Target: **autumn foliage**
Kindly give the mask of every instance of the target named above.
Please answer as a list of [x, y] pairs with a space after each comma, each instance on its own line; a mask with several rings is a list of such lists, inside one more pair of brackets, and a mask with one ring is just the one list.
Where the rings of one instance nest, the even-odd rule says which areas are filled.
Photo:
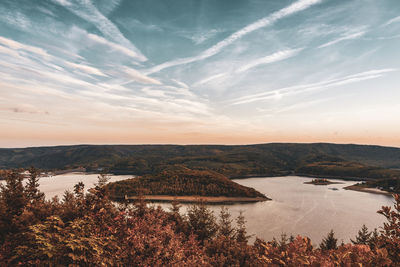
[[125, 195], [130, 196], [136, 196], [141, 194], [146, 195], [192, 196], [216, 196], [239, 197], [258, 197], [267, 200], [266, 196], [252, 188], [240, 185], [232, 181], [223, 175], [212, 171], [200, 170], [193, 170], [180, 165], [173, 165], [168, 169], [156, 174], [150, 174], [130, 179], [123, 180], [111, 183], [107, 185], [107, 189], [113, 199], [123, 199]]
[[104, 177], [100, 177], [99, 184], [89, 193], [85, 193], [83, 184], [77, 184], [72, 192], [66, 192], [62, 199], [45, 200], [44, 195], [37, 189], [38, 183], [37, 171], [31, 168], [31, 176], [24, 187], [22, 183], [22, 177], [15, 171], [6, 175], [6, 184], [0, 189], [0, 266], [196, 266], [399, 266], [400, 238], [400, 197], [396, 195], [394, 208], [384, 207], [379, 212], [388, 219], [379, 232], [369, 233], [366, 228], [360, 231], [353, 244], [336, 245], [333, 232], [326, 237], [326, 243], [320, 247], [314, 247], [308, 238], [299, 236], [287, 239], [267, 241], [257, 239], [253, 244], [249, 244], [245, 226], [245, 219], [242, 215], [232, 219], [227, 209], [222, 209], [218, 218], [205, 206], [201, 204], [190, 207], [184, 216], [179, 211], [179, 203], [174, 203], [170, 211], [165, 211], [158, 207], [151, 206], [140, 200], [132, 206], [126, 203], [116, 205], [108, 199]]

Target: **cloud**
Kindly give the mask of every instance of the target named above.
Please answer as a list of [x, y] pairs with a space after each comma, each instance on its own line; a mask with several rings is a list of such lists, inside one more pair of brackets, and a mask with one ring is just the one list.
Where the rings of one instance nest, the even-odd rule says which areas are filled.
[[36, 114], [43, 114], [47, 115], [51, 114], [47, 111], [45, 111], [39, 110], [34, 107], [30, 105], [25, 105], [23, 106], [7, 108], [1, 108], [0, 110], [10, 111], [15, 113], [19, 113]]
[[373, 70], [359, 73], [339, 78], [309, 84], [287, 87], [274, 90], [263, 93], [255, 94], [234, 99], [230, 101], [231, 105], [235, 105], [246, 104], [258, 101], [273, 99], [277, 97], [277, 96], [281, 97], [291, 95], [312, 91], [324, 90], [330, 88], [367, 80], [383, 77], [385, 73], [397, 71], [397, 69], [382, 69], [378, 70]]
[[350, 40], [359, 38], [365, 35], [366, 31], [363, 30], [361, 31], [350, 33], [348, 33], [336, 39], [319, 46], [318, 48], [324, 48], [330, 46], [331, 46], [338, 43], [346, 40]]
[[13, 40], [0, 36], [0, 44], [4, 45], [14, 50], [23, 50], [29, 52], [34, 53], [43, 57], [48, 57], [49, 55], [44, 49], [29, 45], [23, 44]]
[[30, 20], [23, 14], [17, 11], [13, 10], [8, 10], [0, 9], [0, 20], [14, 27], [19, 28], [25, 30], [29, 30], [32, 26], [32, 24]]
[[320, 103], [330, 101], [334, 99], [334, 97], [330, 97], [326, 98], [307, 101], [301, 101], [291, 105], [270, 109], [257, 108], [258, 111], [263, 113], [267, 113], [266, 116], [270, 116], [273, 114], [285, 113], [289, 111], [308, 108], [308, 107], [313, 106]]
[[322, 2], [322, 0], [300, 0], [280, 10], [275, 12], [270, 15], [259, 20], [237, 31], [208, 49], [204, 51], [200, 54], [196, 56], [192, 57], [178, 59], [163, 63], [154, 67], [149, 70], [146, 74], [157, 72], [166, 68], [189, 63], [205, 59], [215, 55], [234, 42], [240, 39], [244, 36], [252, 32], [262, 28], [268, 26], [281, 19], [306, 9], [318, 3]]
[[5, 55], [16, 57], [20, 57], [19, 53], [17, 52], [19, 51], [14, 50], [4, 46], [0, 46], [0, 53], [3, 54], [7, 54]]
[[151, 87], [145, 87], [140, 90], [146, 94], [146, 95], [156, 97], [166, 97], [165, 91], [152, 89]]
[[72, 3], [71, 1], [61, 0], [52, 0], [55, 2], [63, 6], [75, 14], [93, 24], [105, 37], [110, 39], [114, 41], [128, 49], [133, 51], [136, 55], [136, 59], [140, 61], [146, 61], [147, 59], [129, 40], [125, 38], [116, 25], [114, 24], [97, 9], [90, 1], [86, 0], [76, 0]]
[[211, 30], [197, 33], [191, 35], [187, 34], [186, 33], [186, 37], [190, 39], [197, 45], [198, 45], [217, 35], [218, 33], [222, 32], [222, 30], [214, 29]]
[[220, 83], [233, 76], [232, 75], [245, 72], [253, 68], [255, 68], [261, 65], [269, 64], [287, 59], [291, 57], [296, 56], [299, 52], [303, 50], [303, 47], [298, 49], [290, 49], [279, 51], [270, 55], [260, 58], [254, 60], [244, 65], [233, 71], [233, 73], [224, 72], [209, 76], [193, 84], [195, 86], [201, 85], [213, 82], [214, 83]]
[[71, 2], [70, 2], [67, 0], [55, 0], [53, 1], [61, 5], [66, 6], [72, 6]]
[[187, 89], [188, 87], [189, 89], [188, 85], [182, 82], [175, 79], [171, 79], [171, 81], [172, 81], [178, 85], [182, 87]]
[[395, 17], [386, 22], [383, 26], [387, 26], [392, 24], [400, 22], [400, 16], [396, 16], [398, 17]]
[[87, 65], [81, 64], [77, 64], [69, 62], [66, 62], [65, 64], [70, 67], [77, 69], [84, 72], [88, 74], [98, 75], [100, 76], [104, 76], [106, 77], [107, 75], [103, 73], [103, 72], [98, 69]]
[[153, 78], [147, 76], [134, 69], [126, 67], [124, 67], [123, 70], [128, 76], [131, 79], [135, 81], [140, 83], [151, 84], [161, 85], [161, 82]]
[[284, 60], [297, 55], [302, 49], [290, 49], [286, 50], [280, 51], [264, 57], [254, 60], [247, 64], [239, 68], [236, 72], [240, 73], [243, 72], [247, 71], [260, 65], [263, 65], [272, 63]]
[[100, 44], [106, 45], [107, 46], [113, 49], [126, 55], [136, 59], [140, 59], [140, 55], [133, 51], [121, 45], [110, 41], [104, 38], [94, 34], [88, 33], [87, 35], [89, 39]]
[[196, 86], [208, 83], [212, 81], [224, 78], [228, 76], [229, 74], [225, 72], [226, 73], [221, 73], [213, 75], [199, 81], [192, 85], [195, 86]]

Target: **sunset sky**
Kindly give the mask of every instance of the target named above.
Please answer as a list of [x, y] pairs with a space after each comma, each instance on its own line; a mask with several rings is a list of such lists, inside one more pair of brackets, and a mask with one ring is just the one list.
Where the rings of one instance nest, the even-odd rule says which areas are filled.
[[240, 144], [278, 142], [324, 142], [374, 144], [400, 147], [400, 0], [147, 0], [0, 0], [0, 147], [16, 147], [70, 144], [144, 144], [160, 143], [183, 144]]

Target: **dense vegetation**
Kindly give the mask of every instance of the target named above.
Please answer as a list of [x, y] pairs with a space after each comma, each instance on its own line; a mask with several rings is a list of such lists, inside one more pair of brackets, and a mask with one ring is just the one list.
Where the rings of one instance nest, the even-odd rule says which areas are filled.
[[296, 169], [296, 173], [301, 174], [321, 176], [352, 178], [351, 179], [357, 178], [364, 179], [366, 178], [371, 179], [394, 178], [400, 178], [400, 170], [389, 169], [385, 169], [380, 167], [367, 166], [363, 164], [354, 162], [340, 161], [333, 162], [329, 161], [324, 161], [320, 162], [315, 162], [306, 164]]
[[240, 185], [230, 180], [223, 175], [210, 171], [192, 170], [182, 166], [172, 166], [167, 170], [165, 170], [160, 173], [153, 175], [150, 174], [135, 178], [111, 183], [106, 186], [111, 195], [115, 199], [123, 199], [125, 195], [129, 196], [148, 195], [191, 196], [216, 196], [239, 197], [259, 197], [266, 198], [264, 195], [254, 189]]
[[37, 170], [31, 169], [31, 175], [26, 185], [22, 186], [22, 177], [16, 172], [6, 174], [6, 184], [0, 188], [0, 266], [194, 266], [400, 266], [400, 196], [396, 195], [394, 209], [384, 206], [379, 212], [388, 220], [379, 231], [370, 232], [364, 226], [351, 244], [338, 245], [333, 231], [323, 240], [319, 247], [314, 247], [308, 238], [299, 236], [287, 238], [283, 235], [280, 240], [265, 241], [257, 239], [254, 244], [249, 244], [245, 226], [245, 219], [241, 214], [236, 220], [236, 225], [226, 209], [222, 209], [218, 219], [203, 205], [193, 205], [184, 216], [179, 213], [179, 205], [175, 202], [170, 211], [164, 211], [160, 208], [150, 207], [140, 200], [134, 206], [122, 205], [117, 207], [108, 200], [104, 177], [100, 177], [98, 185], [92, 193], [84, 194], [84, 184], [77, 184], [73, 193], [67, 191], [60, 201], [57, 197], [47, 202], [38, 190]]
[[[27, 148], [21, 149], [0, 149], [0, 168], [14, 168], [35, 166], [44, 169], [65, 169], [83, 167], [90, 171], [96, 171], [105, 169], [113, 173], [123, 173], [140, 175], [161, 172], [167, 165], [180, 164], [192, 169], [200, 169], [212, 170], [230, 177], [237, 177], [261, 175], [274, 176], [302, 172], [306, 174], [310, 172], [323, 175], [330, 174], [342, 176], [365, 176], [364, 173], [358, 173], [352, 168], [341, 168], [348, 162], [358, 163], [368, 166], [376, 166], [384, 168], [400, 168], [400, 149], [387, 147], [358, 145], [318, 144], [284, 144], [274, 143], [268, 144], [237, 146], [209, 145], [190, 145], [186, 146], [170, 145], [121, 145], [99, 146], [89, 145]], [[325, 169], [309, 166], [310, 163], [330, 163], [337, 165], [338, 169], [332, 168]], [[370, 171], [366, 175], [381, 175], [382, 171]]]
[[381, 189], [390, 193], [395, 193], [399, 194], [400, 192], [400, 179], [392, 178], [388, 178], [386, 179], [382, 179], [372, 180], [356, 184], [355, 186], [361, 188], [365, 187], [370, 188], [377, 188]]

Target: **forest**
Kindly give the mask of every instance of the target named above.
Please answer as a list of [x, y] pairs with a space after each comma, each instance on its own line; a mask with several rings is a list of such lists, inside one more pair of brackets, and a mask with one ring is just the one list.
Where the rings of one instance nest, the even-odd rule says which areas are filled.
[[80, 183], [75, 185], [73, 192], [65, 192], [61, 199], [57, 197], [47, 201], [37, 187], [40, 182], [37, 169], [31, 169], [26, 185], [22, 183], [23, 178], [17, 170], [5, 174], [6, 183], [0, 187], [0, 266], [7, 266], [400, 266], [400, 195], [394, 195], [394, 207], [383, 207], [377, 212], [386, 218], [386, 222], [378, 229], [371, 232], [364, 225], [349, 244], [338, 243], [333, 230], [317, 245], [313, 244], [309, 238], [300, 236], [295, 237], [282, 235], [280, 238], [267, 241], [257, 238], [254, 243], [249, 243], [249, 236], [246, 231], [246, 220], [242, 214], [235, 218], [231, 217], [229, 210], [223, 207], [217, 217], [203, 204], [192, 205], [185, 214], [180, 213], [180, 204], [176, 203], [167, 211], [139, 200], [131, 206], [126, 203], [116, 205], [110, 201], [106, 187], [107, 177], [101, 175], [95, 188], [89, 193], [85, 193], [84, 184]]
[[216, 196], [239, 197], [259, 197], [267, 200], [267, 197], [254, 189], [240, 185], [230, 180], [223, 175], [210, 171], [191, 170], [183, 166], [175, 165], [157, 174], [152, 175], [150, 174], [130, 179], [123, 180], [107, 184], [106, 188], [112, 199], [123, 199], [125, 195], [129, 196], [148, 195], [188, 196]]
[[[158, 173], [170, 165], [179, 164], [192, 169], [216, 171], [230, 178], [253, 176], [278, 176], [292, 174], [312, 174], [355, 177], [374, 178], [378, 175], [388, 176], [399, 175], [400, 161], [400, 148], [363, 145], [348, 145], [321, 143], [307, 144], [271, 143], [265, 144], [233, 146], [219, 145], [88, 145], [41, 147], [0, 149], [0, 169], [23, 168], [28, 168], [32, 166], [46, 170], [74, 169], [82, 166], [88, 171], [96, 172], [105, 170], [110, 173], [138, 175]], [[327, 164], [331, 164], [328, 169]]]

